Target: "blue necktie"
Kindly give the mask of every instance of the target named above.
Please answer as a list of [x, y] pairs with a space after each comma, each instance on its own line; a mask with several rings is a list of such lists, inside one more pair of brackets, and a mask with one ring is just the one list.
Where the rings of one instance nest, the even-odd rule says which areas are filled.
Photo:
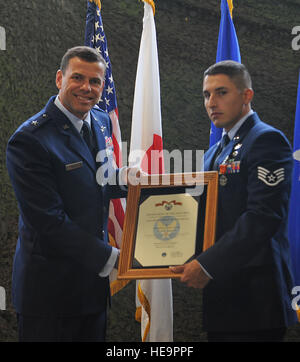
[[93, 155], [94, 153], [94, 146], [92, 132], [89, 125], [87, 121], [83, 120], [83, 124], [80, 132], [87, 145], [90, 150]]
[[222, 152], [223, 150], [230, 141], [228, 134], [224, 134], [217, 150], [214, 156], [214, 158], [212, 170], [218, 170], [218, 160], [219, 156]]

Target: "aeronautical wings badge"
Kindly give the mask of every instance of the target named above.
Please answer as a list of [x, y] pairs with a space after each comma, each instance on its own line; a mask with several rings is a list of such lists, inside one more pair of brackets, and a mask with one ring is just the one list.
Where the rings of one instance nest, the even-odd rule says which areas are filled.
[[269, 186], [274, 186], [278, 185], [281, 181], [283, 181], [285, 177], [284, 174], [284, 168], [280, 168], [272, 172], [262, 167], [258, 166], [258, 179], [259, 179]]

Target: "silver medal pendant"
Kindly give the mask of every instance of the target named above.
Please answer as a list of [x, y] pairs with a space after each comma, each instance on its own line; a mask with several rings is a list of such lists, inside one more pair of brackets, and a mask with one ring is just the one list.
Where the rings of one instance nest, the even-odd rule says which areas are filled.
[[227, 182], [228, 182], [228, 178], [224, 175], [221, 175], [219, 178], [220, 187], [221, 186], [226, 186]]

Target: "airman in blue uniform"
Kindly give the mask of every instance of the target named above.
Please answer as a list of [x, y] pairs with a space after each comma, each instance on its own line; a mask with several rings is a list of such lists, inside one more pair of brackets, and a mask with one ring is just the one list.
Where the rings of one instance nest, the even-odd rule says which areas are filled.
[[218, 214], [215, 244], [191, 262], [171, 269], [175, 272], [182, 272], [181, 280], [190, 286], [203, 289], [203, 315], [204, 328], [208, 333], [208, 341], [279, 341], [283, 339], [287, 327], [296, 323], [296, 315], [291, 305], [291, 292], [293, 285], [287, 231], [288, 210], [291, 185], [292, 161], [292, 152], [288, 141], [282, 132], [261, 121], [258, 116], [251, 108], [253, 93], [250, 76], [244, 65], [233, 61], [222, 61], [208, 68], [204, 74], [203, 89], [205, 107], [210, 118], [214, 125], [224, 129], [222, 141], [210, 148], [205, 154], [204, 167], [206, 171], [215, 170], [219, 172]]
[[[105, 63], [102, 57], [93, 49], [86, 47], [76, 47], [69, 50], [64, 56], [56, 78], [59, 94], [50, 99], [44, 109], [21, 125], [9, 140], [7, 150], [7, 167], [16, 196], [20, 213], [19, 224], [19, 236], [13, 265], [13, 302], [18, 315], [19, 337], [21, 341], [103, 341], [105, 337], [107, 301], [110, 293], [108, 276], [118, 257], [118, 251], [108, 244], [107, 230], [109, 199], [126, 195], [119, 185], [110, 185], [103, 175], [101, 180], [96, 180], [97, 169], [107, 163], [106, 171], [111, 170], [118, 176], [119, 170], [114, 170], [112, 163], [112, 125], [109, 116], [97, 107], [104, 85]], [[87, 144], [80, 132], [85, 121], [91, 131], [91, 145]], [[95, 157], [99, 150], [108, 155], [96, 162]]]

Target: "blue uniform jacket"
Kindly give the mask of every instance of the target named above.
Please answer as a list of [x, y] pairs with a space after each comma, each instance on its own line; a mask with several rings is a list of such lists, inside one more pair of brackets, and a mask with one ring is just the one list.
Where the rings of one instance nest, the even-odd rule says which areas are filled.
[[109, 200], [113, 197], [125, 196], [118, 186], [100, 185], [96, 180], [97, 169], [101, 166], [111, 170], [112, 146], [111, 140], [112, 132], [111, 123], [107, 114], [96, 108], [91, 109], [91, 122], [97, 142], [98, 149], [107, 153], [108, 157], [102, 159], [103, 163], [96, 163], [83, 139], [68, 119], [54, 104], [55, 97], [52, 97], [43, 110], [22, 124], [9, 140], [7, 150], [7, 167], [17, 199], [20, 214], [19, 221], [19, 236], [14, 260], [12, 293], [14, 306], [19, 313], [30, 315], [54, 314], [68, 316], [100, 312], [104, 309], [109, 295], [109, 278], [101, 278], [98, 274], [106, 263], [111, 253], [111, 247], [107, 241], [107, 225]]
[[[292, 155], [289, 143], [284, 135], [278, 130], [262, 122], [255, 112], [245, 122], [237, 132], [235, 136], [223, 150], [219, 159], [220, 166], [219, 179], [218, 215], [215, 245], [199, 255], [197, 259], [213, 278], [204, 290], [204, 328], [209, 331], [246, 331], [262, 329], [279, 328], [293, 324], [296, 320], [296, 315], [291, 306], [291, 291], [293, 284], [287, 234], [287, 223], [292, 167]], [[204, 166], [206, 171], [211, 169], [214, 155], [219, 145], [214, 145], [205, 154]]]

